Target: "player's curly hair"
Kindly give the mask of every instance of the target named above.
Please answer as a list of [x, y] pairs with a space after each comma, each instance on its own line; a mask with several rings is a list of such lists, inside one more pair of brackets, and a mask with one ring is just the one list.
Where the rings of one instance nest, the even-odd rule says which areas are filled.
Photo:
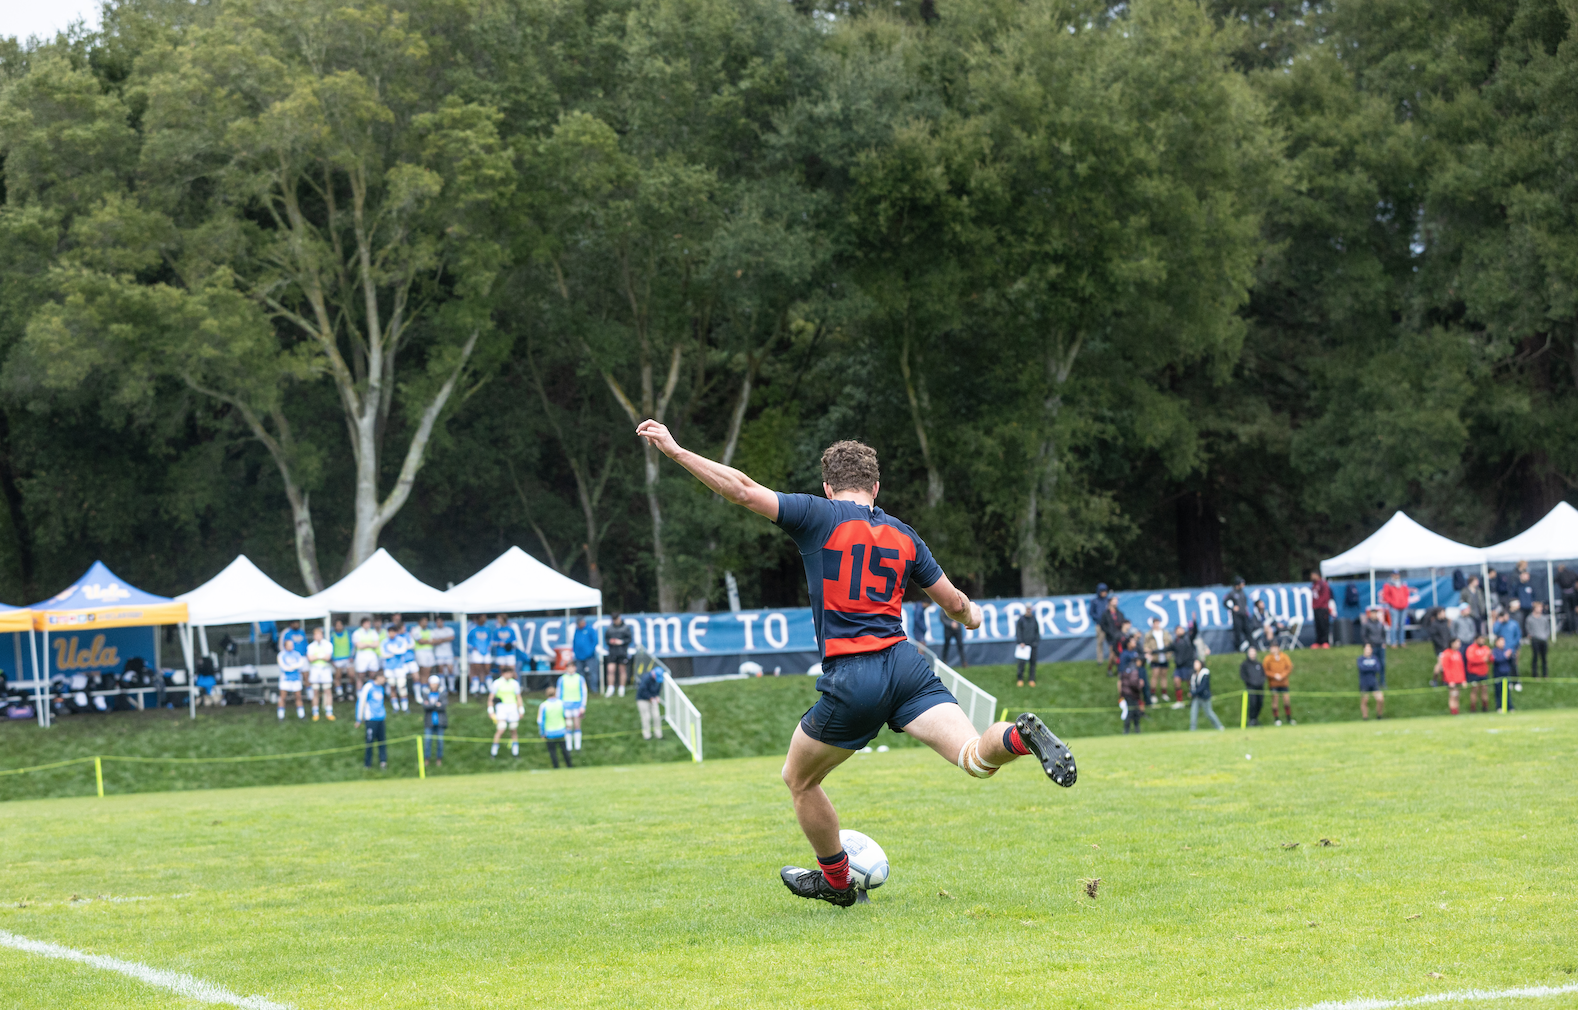
[[874, 449], [858, 441], [850, 440], [841, 440], [827, 447], [822, 455], [821, 463], [823, 480], [834, 493], [848, 490], [873, 491], [880, 479], [880, 474], [877, 455]]

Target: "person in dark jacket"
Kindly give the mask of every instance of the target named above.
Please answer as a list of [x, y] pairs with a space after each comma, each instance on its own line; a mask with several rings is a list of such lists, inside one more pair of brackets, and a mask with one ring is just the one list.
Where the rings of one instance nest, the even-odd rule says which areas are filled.
[[1307, 574], [1310, 580], [1311, 602], [1315, 631], [1315, 636], [1312, 648], [1325, 649], [1330, 647], [1330, 626], [1333, 592], [1330, 582], [1324, 579], [1318, 570], [1312, 569]]
[[1196, 731], [1199, 713], [1203, 709], [1216, 729], [1223, 731], [1224, 727], [1212, 708], [1212, 694], [1210, 684], [1210, 672], [1199, 659], [1194, 659], [1191, 680], [1191, 692], [1190, 731]]
[[1432, 645], [1435, 653], [1438, 657], [1448, 647], [1453, 637], [1451, 623], [1446, 617], [1444, 607], [1435, 607], [1428, 610], [1423, 626], [1425, 633]]
[[1248, 693], [1248, 726], [1259, 726], [1258, 717], [1264, 701], [1264, 691], [1266, 680], [1263, 667], [1254, 648], [1250, 646], [1239, 668], [1240, 677]]
[[442, 678], [436, 673], [429, 677], [426, 690], [423, 697], [424, 760], [441, 767], [444, 749], [444, 734], [448, 727], [447, 696]]
[[1097, 662], [1104, 662], [1115, 639], [1108, 634], [1102, 620], [1103, 616], [1107, 611], [1109, 603], [1112, 602], [1108, 585], [1104, 583], [1097, 583], [1096, 594], [1089, 602], [1088, 609], [1090, 618], [1095, 627]]
[[1118, 677], [1120, 713], [1123, 717], [1125, 734], [1132, 732], [1139, 734], [1141, 726], [1140, 721], [1145, 709], [1146, 685], [1137, 663], [1124, 665]]
[[1174, 655], [1174, 666], [1175, 708], [1180, 707], [1183, 697], [1183, 689], [1189, 685], [1194, 672], [1195, 661], [1198, 657], [1198, 651], [1195, 643], [1194, 628], [1179, 625], [1172, 642], [1166, 648]]
[[[1025, 687], [1025, 671], [1027, 662], [1029, 669], [1029, 687], [1034, 688], [1036, 684], [1036, 673], [1037, 655], [1040, 638], [1039, 624], [1032, 610], [1025, 610], [1016, 623], [1016, 649], [1017, 667], [1016, 686]], [[1025, 658], [1018, 658], [1021, 653]]]
[[1119, 611], [1116, 598], [1109, 598], [1107, 605], [1098, 620], [1098, 628], [1108, 644], [1107, 675], [1114, 676], [1117, 671], [1117, 660], [1123, 646], [1125, 620]]
[[643, 739], [663, 739], [663, 722], [660, 709], [662, 688], [662, 668], [655, 666], [639, 678], [636, 687], [636, 698]]
[[944, 614], [941, 620], [943, 631], [943, 642], [940, 655], [944, 663], [948, 662], [950, 644], [957, 645], [958, 663], [961, 668], [967, 668], [968, 664], [964, 644], [963, 625]]
[[1373, 646], [1374, 653], [1380, 664], [1381, 673], [1384, 677], [1388, 631], [1382, 616], [1381, 604], [1374, 604], [1365, 613], [1360, 626], [1360, 644]]
[[1485, 595], [1480, 585], [1479, 576], [1470, 576], [1467, 586], [1461, 592], [1461, 602], [1476, 623], [1476, 634], [1472, 637], [1477, 638], [1487, 630], [1486, 620], [1489, 612]]
[[910, 638], [922, 645], [926, 645], [929, 628], [929, 624], [926, 612], [927, 604], [922, 601], [916, 601], [911, 607]]
[[1533, 610], [1533, 605], [1536, 600], [1535, 588], [1529, 571], [1523, 569], [1518, 576], [1518, 582], [1513, 588], [1513, 594], [1518, 603], [1525, 619]]
[[1376, 706], [1376, 719], [1381, 719], [1384, 713], [1385, 666], [1384, 661], [1384, 649], [1378, 649], [1368, 641], [1363, 648], [1363, 653], [1357, 662], [1359, 680], [1361, 719], [1368, 720], [1368, 703], [1372, 696]]
[[1245, 580], [1241, 577], [1236, 579], [1231, 590], [1223, 600], [1223, 604], [1231, 616], [1234, 647], [1235, 651], [1245, 649], [1253, 643], [1250, 607], [1245, 586]]
[[1570, 631], [1578, 626], [1574, 619], [1574, 607], [1578, 600], [1578, 574], [1568, 568], [1564, 563], [1557, 566], [1554, 578], [1555, 584], [1561, 595], [1563, 612], [1566, 616], [1565, 625]]
[[1503, 608], [1512, 595], [1511, 586], [1505, 575], [1492, 566], [1487, 571], [1487, 605], [1492, 609]]

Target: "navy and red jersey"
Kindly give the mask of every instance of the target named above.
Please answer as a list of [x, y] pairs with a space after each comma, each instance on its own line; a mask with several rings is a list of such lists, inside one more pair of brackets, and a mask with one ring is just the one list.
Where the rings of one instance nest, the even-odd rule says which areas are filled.
[[905, 640], [901, 614], [905, 589], [912, 578], [921, 589], [931, 587], [943, 574], [926, 545], [911, 527], [874, 506], [801, 494], [779, 494], [778, 525], [795, 539], [805, 566], [812, 613], [823, 658], [875, 652]]

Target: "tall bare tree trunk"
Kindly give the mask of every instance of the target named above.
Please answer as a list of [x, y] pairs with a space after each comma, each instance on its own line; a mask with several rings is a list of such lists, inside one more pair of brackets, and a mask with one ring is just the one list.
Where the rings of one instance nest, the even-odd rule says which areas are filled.
[[944, 492], [943, 479], [929, 443], [926, 421], [930, 414], [931, 408], [923, 376], [913, 375], [911, 365], [911, 342], [909, 322], [906, 317], [900, 359], [900, 367], [910, 407], [913, 423], [927, 472], [927, 490], [926, 503], [928, 508], [935, 507], [942, 499]]
[[1041, 436], [1028, 474], [1026, 502], [1019, 521], [1017, 554], [1021, 576], [1021, 593], [1025, 596], [1045, 596], [1048, 591], [1047, 551], [1039, 529], [1041, 500], [1052, 500], [1055, 494], [1060, 461], [1055, 434], [1055, 425], [1061, 410], [1063, 388], [1071, 372], [1082, 344], [1082, 336], [1077, 336], [1066, 346], [1055, 337], [1044, 354], [1045, 386], [1041, 410]]
[[[677, 342], [672, 349], [667, 376], [661, 396], [656, 393], [650, 342], [643, 336], [640, 342], [640, 376], [642, 387], [642, 402], [638, 408], [611, 373], [603, 371], [603, 376], [612, 393], [634, 425], [648, 418], [662, 422], [678, 382], [683, 351]], [[643, 440], [644, 488], [652, 525], [654, 566], [658, 593], [659, 609], [666, 612], [678, 609], [678, 592], [668, 568], [663, 538], [663, 517], [658, 485], [660, 452]]]

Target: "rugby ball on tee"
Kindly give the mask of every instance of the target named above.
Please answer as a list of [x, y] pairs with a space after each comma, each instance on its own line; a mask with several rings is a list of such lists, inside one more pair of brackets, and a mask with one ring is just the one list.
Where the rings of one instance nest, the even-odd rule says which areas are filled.
[[889, 876], [890, 869], [888, 860], [882, 848], [873, 840], [861, 832], [846, 829], [840, 831], [840, 839], [849, 861], [851, 880], [858, 889], [869, 890], [881, 886]]

